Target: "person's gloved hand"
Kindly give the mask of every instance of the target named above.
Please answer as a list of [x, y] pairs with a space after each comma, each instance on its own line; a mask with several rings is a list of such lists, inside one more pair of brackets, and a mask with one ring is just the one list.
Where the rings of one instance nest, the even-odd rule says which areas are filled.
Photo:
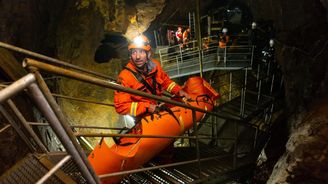
[[150, 104], [150, 105], [148, 109], [149, 114], [150, 113], [154, 113], [157, 107], [158, 106], [154, 104]]
[[188, 93], [187, 93], [183, 90], [181, 89], [178, 93], [180, 97], [184, 97], [186, 101], [187, 99], [187, 101], [190, 100], [191, 100], [191, 98]]
[[150, 104], [149, 109], [148, 107], [148, 112], [151, 113], [158, 113], [160, 111], [160, 107], [163, 105], [165, 105], [165, 103], [161, 103], [157, 105], [153, 104]]

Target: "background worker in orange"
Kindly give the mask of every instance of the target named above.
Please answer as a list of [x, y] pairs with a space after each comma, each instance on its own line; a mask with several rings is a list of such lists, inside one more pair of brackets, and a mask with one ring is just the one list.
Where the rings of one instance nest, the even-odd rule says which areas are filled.
[[[190, 99], [190, 96], [186, 92], [182, 90], [180, 86], [170, 79], [168, 75], [164, 72], [160, 65], [158, 61], [150, 58], [151, 52], [150, 54], [151, 47], [148, 38], [143, 35], [136, 37], [133, 41], [128, 47], [131, 56], [130, 60], [123, 70], [120, 73], [118, 79], [118, 83], [125, 87], [139, 90], [148, 93], [156, 95], [161, 95], [164, 89], [169, 92], [169, 93]], [[154, 100], [120, 91], [115, 91], [114, 103], [117, 113], [124, 115], [130, 115], [135, 117], [149, 113], [153, 113], [158, 105]], [[140, 77], [144, 79], [144, 81], [140, 80]], [[144, 85], [146, 81], [149, 85]]]
[[222, 34], [219, 35], [219, 45], [218, 50], [219, 62], [225, 58], [226, 56], [226, 48], [227, 44], [229, 41], [229, 36], [227, 34], [227, 30], [228, 32], [227, 28], [223, 28], [222, 30]]
[[228, 32], [227, 28], [223, 28], [222, 30], [222, 34], [220, 34], [219, 39], [219, 48], [223, 49], [226, 48], [227, 43], [229, 42], [229, 36], [227, 34], [227, 30]]
[[187, 47], [188, 48], [189, 47], [188, 43], [190, 40], [190, 29], [188, 26], [187, 29], [184, 31], [182, 36], [183, 40], [183, 47]]

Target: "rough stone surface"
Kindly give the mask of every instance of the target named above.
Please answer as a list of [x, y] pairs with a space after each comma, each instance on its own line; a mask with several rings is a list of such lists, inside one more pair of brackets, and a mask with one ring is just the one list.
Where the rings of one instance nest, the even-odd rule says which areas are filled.
[[[292, 128], [292, 132], [286, 146], [286, 152], [276, 164], [273, 172], [267, 183], [271, 184], [282, 183], [328, 183], [328, 177], [326, 173], [328, 167], [328, 143], [327, 145], [328, 137], [328, 103], [327, 99], [313, 106], [310, 111], [298, 116], [292, 123], [296, 125]], [[305, 114], [305, 118], [301, 116]]]
[[[78, 3], [70, 3], [64, 14], [66, 18], [59, 22], [60, 27], [66, 28], [58, 30], [58, 37], [57, 41], [58, 49], [58, 57], [61, 59], [90, 70], [106, 74], [115, 78], [121, 69], [124, 62], [127, 62], [119, 59], [113, 59], [107, 63], [96, 63], [93, 58], [96, 49], [99, 45], [101, 39], [106, 32], [121, 32], [131, 39], [134, 33], [141, 33], [148, 28], [151, 22], [161, 10], [164, 5], [164, 0], [160, 1], [148, 1], [144, 3], [135, 2], [135, 4], [126, 5], [124, 0], [101, 1], [85, 0]], [[119, 123], [119, 117], [113, 107], [81, 103], [65, 100], [61, 100], [61, 106], [72, 124], [99, 126], [114, 127]], [[113, 90], [109, 90], [74, 81], [73, 80], [63, 79], [60, 84], [60, 93], [67, 95], [107, 103], [113, 103]], [[100, 138], [95, 138], [94, 145]], [[94, 130], [99, 132], [104, 130]]]
[[[151, 0], [144, 3], [140, 3], [136, 5], [136, 13], [135, 17], [132, 17], [131, 18], [131, 24], [129, 24], [127, 31], [125, 34], [127, 38], [131, 39], [139, 34], [140, 34], [147, 30], [147, 29], [150, 25], [151, 22], [155, 19], [158, 14], [160, 14], [163, 9], [165, 5], [165, 0]], [[132, 20], [135, 18], [136, 20], [137, 21]]]
[[[323, 0], [281, 1], [267, 0], [263, 1], [255, 0], [247, 0], [247, 4], [251, 9], [254, 16], [254, 21], [258, 21], [260, 26], [261, 22], [271, 22], [276, 30], [275, 34], [276, 52], [277, 61], [281, 66], [284, 77], [285, 93], [288, 115], [291, 119], [284, 122], [295, 128], [290, 129], [291, 136], [286, 146], [287, 150], [273, 169], [273, 173], [268, 183], [327, 183], [324, 172], [326, 159], [327, 154], [325, 150], [327, 145], [326, 138], [322, 135], [326, 130], [328, 125], [322, 112], [319, 117], [313, 116], [313, 109], [309, 113], [310, 105], [317, 99], [322, 99], [327, 93], [328, 65], [326, 61], [328, 57], [328, 50], [327, 1]], [[273, 161], [269, 160], [265, 164], [267, 169], [271, 170]], [[325, 107], [316, 107], [319, 109], [325, 109]], [[258, 170], [264, 170], [263, 165]], [[278, 153], [274, 158], [279, 157]]]

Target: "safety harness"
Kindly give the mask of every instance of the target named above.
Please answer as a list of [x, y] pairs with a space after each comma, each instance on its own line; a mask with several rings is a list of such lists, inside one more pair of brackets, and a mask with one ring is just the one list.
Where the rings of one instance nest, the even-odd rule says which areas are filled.
[[[140, 88], [136, 90], [140, 90], [144, 88], [145, 87], [154, 95], [157, 95], [156, 90], [157, 81], [156, 80], [156, 75], [157, 71], [152, 75], [152, 79], [153, 87], [144, 79], [145, 78], [141, 76], [141, 74], [125, 66], [124, 68], [131, 72], [139, 82], [141, 82], [144, 86], [143, 86]], [[160, 84], [159, 86], [158, 85], [159, 89], [161, 88]]]
[[[137, 80], [143, 84], [143, 86], [137, 90], [142, 90], [145, 86], [153, 95], [157, 95], [156, 90], [157, 81], [156, 80], [156, 75], [157, 71], [152, 75], [153, 87], [144, 79], [141, 74], [125, 66], [124, 69], [126, 69], [132, 73]], [[155, 113], [159, 114], [159, 111], [165, 110], [166, 111], [171, 115], [172, 115], [179, 125], [180, 125], [178, 118], [176, 117], [171, 109], [164, 105], [163, 105], [156, 109]], [[125, 146], [132, 145], [130, 144], [134, 144], [137, 142], [133, 142], [121, 143], [120, 139], [122, 139], [119, 137], [113, 137], [114, 142], [118, 145]], [[131, 129], [136, 128], [134, 127], [130, 129], [127, 129], [121, 130], [119, 134], [126, 134], [132, 131], [133, 130]], [[140, 122], [143, 117], [143, 115], [135, 118], [136, 126]], [[161, 91], [161, 87], [159, 84], [158, 87]], [[153, 115], [152, 113], [151, 118], [153, 121]]]

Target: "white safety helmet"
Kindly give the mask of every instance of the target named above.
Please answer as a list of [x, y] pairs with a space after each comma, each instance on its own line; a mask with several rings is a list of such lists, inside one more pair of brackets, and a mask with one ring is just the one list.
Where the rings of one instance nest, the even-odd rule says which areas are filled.
[[273, 47], [274, 45], [274, 40], [272, 39], [270, 39], [269, 43], [270, 47]]
[[227, 28], [223, 28], [222, 31], [222, 33], [227, 33], [228, 31], [228, 29]]
[[257, 24], [255, 23], [257, 22], [252, 22], [251, 27], [253, 28], [251, 29], [256, 29]]

